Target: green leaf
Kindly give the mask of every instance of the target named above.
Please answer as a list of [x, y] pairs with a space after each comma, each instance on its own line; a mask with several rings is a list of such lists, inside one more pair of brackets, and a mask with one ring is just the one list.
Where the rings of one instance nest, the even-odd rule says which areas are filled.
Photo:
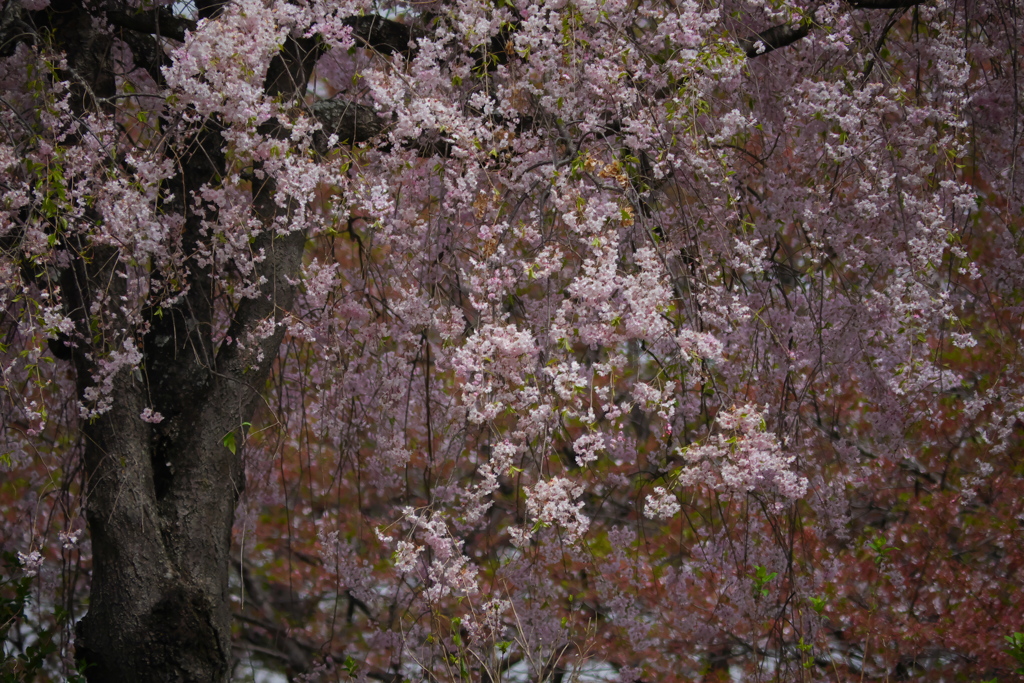
[[755, 595], [759, 594], [764, 597], [769, 596], [769, 591], [765, 586], [778, 576], [776, 572], [768, 573], [766, 568], [757, 564], [754, 568], [755, 572], [753, 578]]
[[1024, 632], [1016, 632], [1011, 635], [1003, 637], [1008, 645], [1008, 653], [1020, 664], [1014, 672], [1018, 674], [1024, 674]]

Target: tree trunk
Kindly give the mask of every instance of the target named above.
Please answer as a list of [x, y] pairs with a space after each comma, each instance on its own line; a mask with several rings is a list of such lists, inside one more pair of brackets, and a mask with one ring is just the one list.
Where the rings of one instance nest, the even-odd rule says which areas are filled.
[[[146, 405], [144, 384], [125, 370], [115, 380], [116, 401], [111, 410], [87, 428], [88, 520], [93, 546], [93, 571], [89, 614], [77, 626], [76, 654], [91, 681], [226, 681], [230, 666], [230, 615], [228, 609], [228, 557], [234, 509], [243, 481], [241, 460], [216, 438], [238, 425], [239, 410], [205, 401], [172, 427], [178, 438], [166, 449], [154, 447], [154, 429], [138, 417]], [[162, 467], [170, 470], [164, 492], [158, 492], [156, 472]], [[170, 458], [166, 463], [158, 463], [155, 456]]]
[[[175, 306], [142, 312], [149, 327], [142, 338], [133, 338], [132, 326], [110, 302], [125, 294], [125, 267], [112, 248], [96, 246], [83, 237], [62, 236], [60, 246], [67, 255], [60, 279], [65, 309], [76, 326], [79, 345], [56, 351], [74, 359], [83, 404], [101, 369], [93, 359], [134, 348], [143, 356], [136, 370], [125, 366], [110, 377], [109, 408], [84, 424], [87, 521], [94, 551], [88, 614], [76, 625], [76, 656], [90, 682], [168, 681], [205, 683], [228, 680], [232, 663], [228, 569], [234, 511], [245, 483], [241, 452], [246, 433], [284, 336], [284, 318], [293, 301], [305, 240], [303, 232], [277, 233], [292, 209], [277, 204], [273, 178], [257, 173], [263, 179], [253, 182], [252, 212], [265, 228], [252, 246], [266, 255], [252, 275], [260, 283], [258, 296], [241, 301], [230, 314], [224, 342], [215, 345], [214, 300], [218, 296], [210, 269], [188, 261], [187, 290]], [[26, 14], [27, 39], [66, 55], [72, 107], [79, 122], [96, 113], [106, 116], [116, 90], [112, 48], [117, 37], [132, 47], [137, 62], [159, 81], [167, 53], [146, 31], [147, 23], [128, 19], [112, 32], [103, 26], [109, 17], [103, 6], [56, 0], [45, 10]], [[191, 139], [167, 147], [179, 174], [169, 182], [163, 210], [183, 216], [182, 254], [195, 254], [210, 238], [202, 223], [218, 218], [209, 208], [197, 207], [189, 200], [225, 176], [222, 138], [217, 120], [209, 120]], [[288, 40], [267, 71], [266, 94], [288, 103], [304, 92], [317, 54], [313, 40]], [[200, 17], [215, 17], [222, 2], [196, 2]], [[259, 131], [270, 136], [284, 135], [281, 125], [273, 120]], [[105, 333], [95, 334], [96, 307], [103, 309]], [[142, 419], [147, 407], [164, 417], [157, 425]], [[270, 336], [249, 334], [273, 321]], [[249, 340], [243, 350], [234, 340]]]
[[[111, 409], [86, 426], [87, 517], [93, 544], [93, 572], [89, 613], [77, 626], [76, 656], [85, 666], [89, 681], [224, 681], [231, 665], [228, 569], [234, 510], [245, 482], [240, 448], [283, 335], [283, 324], [257, 347], [239, 352], [237, 344], [223, 344], [208, 366], [200, 349], [211, 349], [209, 326], [201, 323], [202, 316], [185, 316], [181, 309], [163, 315], [167, 323], [155, 325], [145, 341], [145, 374], [122, 369], [114, 378]], [[267, 279], [262, 296], [239, 305], [231, 329], [243, 339], [246, 331], [268, 318], [280, 322], [294, 295], [289, 281], [298, 273], [305, 236], [298, 232], [284, 237], [271, 235], [261, 239], [269, 255], [262, 268]], [[150, 425], [139, 416], [151, 406], [165, 418], [160, 424]], [[260, 209], [274, 202], [266, 185], [253, 203]], [[88, 378], [92, 369], [80, 359], [79, 378]]]

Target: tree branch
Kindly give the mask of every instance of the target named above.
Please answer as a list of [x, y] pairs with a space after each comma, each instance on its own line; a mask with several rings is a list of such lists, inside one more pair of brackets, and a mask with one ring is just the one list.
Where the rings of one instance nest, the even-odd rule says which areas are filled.
[[130, 13], [119, 11], [108, 11], [106, 15], [108, 20], [115, 26], [142, 33], [170, 38], [183, 42], [185, 38], [185, 31], [196, 31], [196, 22], [186, 18], [173, 15], [165, 8], [158, 8], [147, 12]]
[[[374, 15], [349, 17], [343, 23], [353, 28], [353, 34], [360, 46], [370, 48], [386, 55], [398, 53], [409, 56], [415, 48], [413, 43], [418, 39], [427, 35], [427, 31], [399, 22]], [[196, 31], [197, 21], [174, 15], [164, 7], [149, 11], [130, 13], [122, 11], [108, 11], [106, 17], [115, 26], [137, 32], [165, 37], [184, 42], [186, 31]]]
[[872, 51], [872, 55], [868, 60], [865, 66], [862, 77], [862, 83], [866, 82], [871, 73], [889, 32], [905, 12], [905, 8], [900, 8], [892, 12], [889, 20], [884, 27]]
[[[753, 59], [762, 55], [797, 42], [808, 35], [812, 25], [808, 19], [796, 25], [790, 24], [783, 24], [772, 27], [754, 35], [739, 39], [736, 41], [749, 59]], [[921, 4], [925, 0], [847, 0], [847, 4], [854, 9], [876, 10], [895, 9], [905, 9]]]
[[807, 36], [810, 30], [810, 22], [804, 22], [796, 26], [786, 24], [775, 26], [755, 35], [744, 38], [738, 40], [739, 45], [744, 51], [748, 58], [752, 59], [772, 51], [789, 45]]
[[922, 4], [924, 0], [847, 0], [848, 4], [855, 9], [868, 9], [872, 10], [895, 9], [905, 9]]
[[[334, 134], [338, 137], [333, 146], [356, 144], [369, 141], [383, 134], [390, 125], [390, 121], [381, 116], [371, 107], [339, 99], [317, 101], [312, 107], [312, 112], [315, 118], [321, 122], [322, 129], [314, 134], [314, 148], [323, 155], [332, 148], [329, 137]], [[415, 149], [421, 157], [439, 156], [446, 157], [450, 156], [453, 146], [437, 130], [425, 130], [416, 141], [409, 141], [400, 145], [406, 149]], [[384, 151], [392, 148], [390, 144], [385, 142], [377, 148]]]
[[338, 144], [355, 144], [367, 141], [377, 136], [385, 130], [387, 124], [372, 107], [338, 99], [317, 101], [312, 107], [313, 114], [322, 125], [322, 130], [315, 135], [314, 142], [318, 150], [322, 153], [326, 152], [328, 145], [328, 136], [338, 135]]
[[373, 15], [346, 18], [344, 23], [353, 28], [353, 34], [357, 39], [359, 46], [373, 49], [382, 54], [388, 55], [399, 53], [409, 57], [415, 49], [414, 42], [418, 39], [427, 35], [426, 31], [399, 22]]

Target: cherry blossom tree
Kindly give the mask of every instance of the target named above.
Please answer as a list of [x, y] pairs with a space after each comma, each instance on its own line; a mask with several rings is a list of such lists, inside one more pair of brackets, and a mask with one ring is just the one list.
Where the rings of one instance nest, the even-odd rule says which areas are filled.
[[1006, 680], [1024, 667], [1024, 407], [1022, 223], [1024, 216], [1021, 7], [1011, 0], [434, 0], [404, 3], [365, 0], [5, 1], [0, 12], [0, 354], [3, 358], [0, 400], [0, 544], [9, 560], [0, 588], [5, 675], [114, 681], [227, 681], [276, 670], [295, 680], [443, 681]]

